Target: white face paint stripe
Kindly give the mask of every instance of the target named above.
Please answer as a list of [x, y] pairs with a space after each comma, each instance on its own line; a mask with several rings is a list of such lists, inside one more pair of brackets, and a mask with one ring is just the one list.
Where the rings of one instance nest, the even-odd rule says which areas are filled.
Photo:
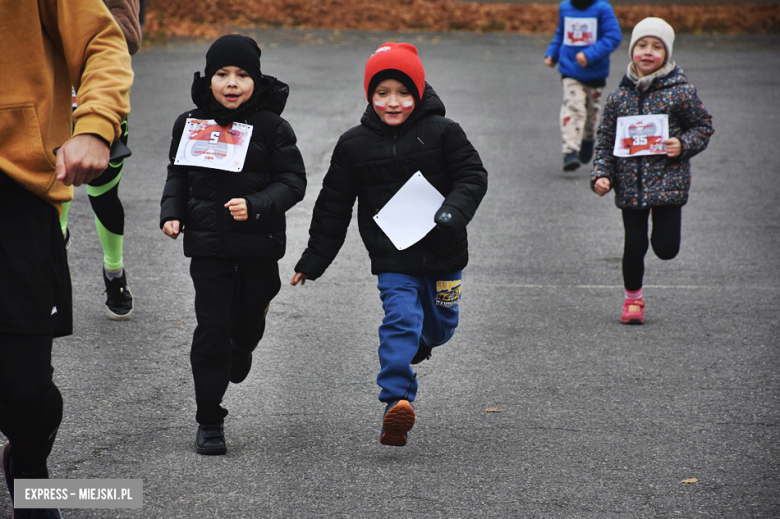
[[374, 101], [374, 104], [378, 107], [384, 108], [386, 106], [384, 102], [380, 101]]
[[414, 104], [414, 102], [412, 101], [407, 101], [403, 103], [403, 107], [405, 108], [409, 108], [413, 106]]

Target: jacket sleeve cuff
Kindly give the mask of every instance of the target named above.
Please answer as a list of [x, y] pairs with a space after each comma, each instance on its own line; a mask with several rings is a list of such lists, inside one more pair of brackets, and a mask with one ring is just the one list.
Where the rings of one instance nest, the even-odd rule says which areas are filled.
[[73, 135], [86, 134], [95, 134], [110, 144], [119, 136], [119, 126], [114, 126], [112, 122], [97, 114], [87, 114], [80, 117], [76, 122]]

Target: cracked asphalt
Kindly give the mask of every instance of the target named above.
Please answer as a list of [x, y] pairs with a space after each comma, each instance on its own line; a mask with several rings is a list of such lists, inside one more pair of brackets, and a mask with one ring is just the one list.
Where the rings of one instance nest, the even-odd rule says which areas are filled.
[[[51, 477], [73, 479], [144, 479], [144, 507], [140, 510], [64, 510], [66, 518], [299, 518], [470, 517], [572, 518], [780, 517], [779, 448], [780, 360], [778, 334], [780, 214], [776, 140], [780, 97], [780, 36], [679, 36], [674, 54], [714, 117], [715, 133], [707, 150], [692, 161], [693, 189], [683, 213], [683, 247], [677, 259], [665, 263], [648, 254], [645, 284], [647, 325], [620, 326], [622, 225], [611, 194], [601, 199], [589, 190], [588, 169], [562, 173], [557, 119], [561, 95], [559, 75], [541, 63], [550, 36], [344, 32], [277, 29], [251, 32], [263, 46], [262, 69], [290, 84], [291, 96], [284, 114], [296, 131], [310, 177], [306, 199], [288, 213], [288, 250], [280, 265], [284, 286], [270, 308], [267, 331], [247, 381], [227, 390], [227, 456], [205, 457], [194, 453], [194, 401], [188, 355], [194, 325], [193, 291], [181, 245], [158, 230], [158, 214], [173, 120], [189, 107], [192, 72], [203, 69], [208, 41], [180, 41], [145, 49], [133, 59], [136, 74], [129, 137], [132, 153], [119, 190], [126, 212], [125, 264], [137, 306], [130, 322], [112, 322], [104, 315], [100, 248], [84, 187], [78, 189], [71, 213], [71, 263], [76, 311], [74, 335], [54, 342], [55, 379], [65, 398], [65, 416], [50, 462]], [[306, 243], [311, 210], [338, 135], [357, 123], [365, 105], [362, 88], [364, 61], [380, 43], [392, 39], [416, 43], [431, 83], [479, 151], [490, 174], [489, 192], [470, 227], [471, 261], [464, 273], [461, 325], [452, 341], [419, 366], [418, 420], [404, 449], [378, 444], [382, 405], [376, 400], [377, 330], [383, 312], [354, 221], [343, 251], [324, 277], [303, 287], [289, 287], [293, 267]], [[614, 55], [607, 91], [616, 87], [628, 61], [626, 38]], [[11, 517], [10, 498], [0, 491], [0, 517]]]

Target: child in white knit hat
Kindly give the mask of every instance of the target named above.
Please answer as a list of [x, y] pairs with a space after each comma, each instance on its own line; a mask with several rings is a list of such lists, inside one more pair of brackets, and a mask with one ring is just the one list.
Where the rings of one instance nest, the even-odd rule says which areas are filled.
[[[672, 59], [674, 29], [662, 19], [650, 17], [641, 21], [634, 28], [629, 47], [630, 65], [618, 88], [607, 99], [597, 136], [598, 140], [591, 179], [591, 188], [601, 197], [614, 188], [616, 206], [622, 210], [625, 233], [624, 253], [622, 261], [625, 295], [621, 322], [625, 324], [643, 324], [645, 305], [642, 292], [644, 269], [644, 257], [650, 244], [658, 258], [673, 259], [679, 251], [681, 238], [681, 209], [687, 203], [691, 180], [689, 159], [705, 149], [713, 132], [712, 118], [699, 99], [696, 90]], [[648, 241], [648, 219], [652, 214], [652, 233]]]

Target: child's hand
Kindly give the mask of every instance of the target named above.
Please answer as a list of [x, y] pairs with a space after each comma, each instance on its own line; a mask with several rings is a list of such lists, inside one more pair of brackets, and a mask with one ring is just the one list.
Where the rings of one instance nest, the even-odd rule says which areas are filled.
[[667, 152], [667, 156], [671, 158], [678, 157], [681, 153], [681, 141], [677, 138], [671, 138], [664, 141], [663, 142]]
[[296, 272], [291, 281], [291, 286], [295, 286], [300, 282], [302, 286], [305, 285], [305, 281], [309, 278], [304, 274], [299, 272]]
[[550, 67], [553, 67], [555, 64], [555, 62], [551, 56], [546, 56], [544, 59], [544, 64]]
[[243, 221], [248, 219], [248, 214], [246, 200], [242, 198], [238, 198], [236, 199], [232, 199], [226, 203], [224, 207], [228, 208], [231, 214], [236, 221]]
[[587, 67], [588, 63], [588, 60], [586, 56], [583, 52], [578, 52], [575, 57], [578, 64], [582, 67]]
[[173, 239], [177, 239], [180, 233], [180, 222], [177, 220], [170, 220], [164, 223], [162, 230], [165, 234]]
[[594, 190], [599, 196], [603, 196], [611, 190], [611, 184], [609, 179], [602, 177], [597, 180], [594, 186]]

